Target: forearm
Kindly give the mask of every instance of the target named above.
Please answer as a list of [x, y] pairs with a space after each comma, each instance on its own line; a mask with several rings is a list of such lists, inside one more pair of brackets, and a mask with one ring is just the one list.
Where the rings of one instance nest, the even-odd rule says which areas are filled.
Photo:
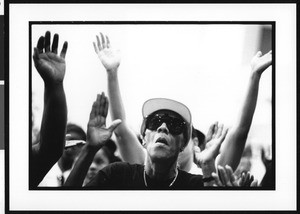
[[42, 122], [41, 127], [41, 135], [40, 148], [40, 152], [44, 154], [51, 154], [52, 157], [56, 156], [56, 158], [61, 156], [65, 143], [65, 137], [67, 118], [67, 107], [65, 94], [62, 83], [53, 86], [45, 85], [44, 100], [44, 109]]
[[126, 120], [125, 108], [124, 107], [119, 86], [117, 69], [113, 71], [107, 71], [108, 85], [108, 91], [110, 103], [110, 109], [112, 120], [120, 119], [123, 121], [114, 131], [117, 137], [117, 141], [121, 156], [124, 161], [132, 164], [136, 163], [143, 164], [145, 157], [143, 148], [138, 139], [135, 133], [129, 127]]
[[120, 119], [124, 122], [126, 119], [126, 117], [120, 89], [119, 84], [118, 77], [118, 73], [117, 69], [113, 71], [107, 71], [108, 87], [108, 92], [110, 104], [111, 107], [110, 110], [112, 118], [112, 120]]
[[90, 149], [88, 145], [86, 144], [82, 149], [76, 162], [73, 168], [64, 185], [64, 186], [75, 187], [81, 187], [83, 183], [89, 168], [92, 162], [94, 157], [98, 150]]
[[248, 135], [251, 125], [257, 101], [259, 84], [260, 79], [260, 75], [256, 73], [251, 73], [249, 82], [248, 86], [242, 106], [236, 122], [231, 129], [221, 148], [220, 157], [217, 164], [223, 166], [230, 165], [234, 171], [239, 163], [243, 152]]
[[259, 83], [261, 75], [256, 73], [251, 73], [250, 78], [248, 85], [248, 89], [247, 89], [240, 113], [239, 117], [238, 115], [236, 126], [238, 131], [242, 133], [248, 133], [249, 130], [252, 122], [252, 120], [256, 106], [258, 94], [259, 87]]

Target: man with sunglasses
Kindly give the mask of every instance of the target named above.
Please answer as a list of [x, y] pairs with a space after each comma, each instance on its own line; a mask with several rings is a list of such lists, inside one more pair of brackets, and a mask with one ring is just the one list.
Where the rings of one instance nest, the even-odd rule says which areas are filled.
[[[214, 180], [211, 176], [215, 169], [215, 165], [214, 161], [222, 142], [227, 134], [227, 130], [223, 130], [223, 126], [216, 127], [211, 141], [213, 146], [210, 148], [215, 152], [202, 152], [198, 159], [203, 171], [203, 176], [199, 175], [193, 175], [177, 168], [177, 161], [179, 153], [184, 149], [191, 137], [192, 123], [191, 115], [189, 109], [181, 103], [173, 100], [161, 98], [155, 98], [145, 102], [142, 109], [143, 117], [143, 122], [141, 128], [141, 132], [147, 153], [145, 165], [120, 162], [111, 164], [98, 172], [97, 175], [84, 187], [95, 189], [119, 189], [136, 190], [157, 189], [161, 190], [166, 189], [203, 189], [204, 186], [210, 186], [214, 184]], [[89, 166], [94, 156], [97, 152], [111, 136], [112, 133], [121, 122], [121, 120], [115, 120], [109, 128], [105, 126], [108, 109], [108, 100], [103, 93], [97, 96], [97, 98], [93, 105], [88, 123], [87, 136], [87, 141], [82, 150], [76, 163], [64, 186], [75, 187], [81, 187]]]

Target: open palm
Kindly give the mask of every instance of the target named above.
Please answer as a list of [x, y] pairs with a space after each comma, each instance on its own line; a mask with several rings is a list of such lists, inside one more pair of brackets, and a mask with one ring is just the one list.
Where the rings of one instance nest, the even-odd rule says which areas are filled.
[[121, 120], [117, 120], [113, 121], [110, 127], [106, 127], [106, 119], [108, 111], [108, 100], [106, 96], [105, 96], [103, 92], [100, 96], [98, 93], [96, 101], [93, 104], [88, 124], [87, 131], [87, 138], [89, 146], [93, 147], [97, 150], [101, 148], [106, 141], [110, 139], [114, 130], [121, 122]]
[[33, 58], [35, 66], [37, 70], [45, 82], [47, 83], [62, 82], [64, 78], [65, 74], [66, 66], [65, 61], [65, 57], [67, 49], [67, 42], [64, 42], [62, 50], [60, 54], [61, 55], [57, 55], [58, 40], [58, 34], [55, 34], [53, 40], [52, 44], [52, 48], [50, 51], [50, 36], [51, 36], [49, 31], [45, 32], [45, 36], [41, 36], [38, 41], [37, 45], [38, 46], [34, 48], [34, 53]]
[[226, 136], [228, 130], [227, 129], [223, 129], [223, 125], [218, 126], [218, 124], [216, 123], [212, 125], [209, 130], [206, 138], [207, 142], [203, 151], [200, 151], [200, 149], [198, 146], [199, 149], [195, 148], [195, 157], [197, 161], [200, 166], [204, 163], [214, 160], [219, 153], [219, 151], [220, 147]]
[[106, 35], [106, 39], [105, 39], [103, 34], [101, 33], [100, 32], [101, 40], [100, 39], [98, 35], [96, 37], [97, 41], [97, 45], [95, 42], [93, 43], [95, 51], [97, 54], [101, 62], [107, 71], [115, 70], [119, 67], [121, 59], [120, 54], [120, 52], [116, 50], [113, 50], [110, 44], [109, 38]]
[[65, 59], [62, 58], [51, 52], [47, 52], [49, 53], [43, 53], [39, 54], [38, 59], [35, 64], [36, 68], [44, 80], [46, 80], [59, 81], [59, 82], [63, 81], [65, 74], [66, 65], [65, 64]]

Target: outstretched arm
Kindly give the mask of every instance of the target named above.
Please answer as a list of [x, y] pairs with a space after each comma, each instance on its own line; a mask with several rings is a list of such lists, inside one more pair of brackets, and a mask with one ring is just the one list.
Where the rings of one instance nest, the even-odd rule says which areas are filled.
[[145, 159], [145, 154], [144, 149], [140, 143], [134, 131], [130, 129], [127, 123], [125, 111], [123, 103], [119, 86], [118, 77], [118, 70], [120, 63], [120, 55], [118, 51], [113, 50], [110, 44], [109, 38], [100, 33], [100, 38], [96, 35], [97, 43], [94, 43], [94, 48], [101, 62], [105, 68], [107, 72], [108, 86], [108, 93], [111, 106], [111, 116], [113, 120], [121, 118], [122, 122], [115, 131], [116, 136], [118, 145], [123, 161], [131, 163], [138, 163], [143, 164]]
[[106, 141], [110, 139], [114, 130], [121, 122], [121, 120], [117, 120], [113, 121], [110, 127], [106, 128], [106, 120], [108, 109], [108, 100], [106, 96], [105, 96], [103, 92], [100, 96], [98, 93], [96, 101], [93, 104], [89, 119], [87, 130], [87, 142], [82, 149], [76, 162], [67, 180], [64, 185], [65, 186], [77, 187], [81, 187], [83, 183], [84, 179], [96, 153], [100, 150]]
[[65, 134], [67, 118], [67, 108], [65, 94], [63, 86], [63, 81], [65, 74], [65, 57], [67, 49], [67, 42], [64, 42], [60, 55], [57, 55], [58, 42], [59, 38], [58, 34], [54, 35], [52, 46], [50, 50], [50, 32], [46, 31], [45, 37], [41, 36], [38, 41], [37, 45], [34, 49], [33, 59], [36, 68], [44, 82], [44, 108], [40, 132], [40, 142], [32, 147], [32, 159], [30, 175], [30, 182], [33, 187], [37, 186], [46, 174], [62, 155], [65, 143]]
[[230, 165], [234, 171], [236, 169], [240, 161], [245, 145], [248, 134], [252, 121], [253, 116], [256, 106], [259, 86], [259, 82], [262, 74], [272, 63], [272, 51], [271, 51], [264, 55], [259, 51], [253, 58], [251, 62], [251, 74], [249, 84], [245, 98], [245, 99], [242, 105], [241, 111], [235, 124], [229, 132], [228, 135], [223, 144], [220, 155], [217, 159], [217, 165], [225, 166], [226, 165]]

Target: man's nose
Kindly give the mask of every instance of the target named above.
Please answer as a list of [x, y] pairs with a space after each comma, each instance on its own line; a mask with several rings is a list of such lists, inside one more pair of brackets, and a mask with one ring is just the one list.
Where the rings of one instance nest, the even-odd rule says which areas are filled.
[[94, 171], [96, 168], [97, 166], [94, 162], [91, 164], [89, 169], [92, 171]]
[[163, 122], [159, 127], [158, 126], [157, 132], [163, 132], [167, 134], [169, 134], [169, 130], [166, 124], [166, 123]]

